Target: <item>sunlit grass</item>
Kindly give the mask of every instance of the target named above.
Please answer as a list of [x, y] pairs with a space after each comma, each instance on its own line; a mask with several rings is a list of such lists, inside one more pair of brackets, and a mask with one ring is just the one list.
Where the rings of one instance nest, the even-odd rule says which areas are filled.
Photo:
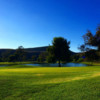
[[0, 68], [0, 100], [99, 100], [100, 96], [99, 93], [100, 95], [100, 67], [98, 66], [80, 67], [64, 67], [58, 68], [60, 67], [36, 67], [30, 66], [16, 65], [18, 66], [14, 66], [4, 67]]

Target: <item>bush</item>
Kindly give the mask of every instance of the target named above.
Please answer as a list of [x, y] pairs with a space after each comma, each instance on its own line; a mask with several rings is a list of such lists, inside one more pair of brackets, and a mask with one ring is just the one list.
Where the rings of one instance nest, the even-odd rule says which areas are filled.
[[85, 59], [81, 58], [80, 58], [77, 60], [77, 62], [81, 62]]

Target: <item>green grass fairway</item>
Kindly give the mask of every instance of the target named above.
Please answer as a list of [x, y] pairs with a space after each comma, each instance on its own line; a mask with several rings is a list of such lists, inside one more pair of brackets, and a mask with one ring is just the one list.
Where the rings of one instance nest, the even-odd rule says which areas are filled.
[[61, 67], [63, 68], [55, 67], [36, 67], [22, 66], [16, 65], [18, 66], [2, 67], [0, 69], [0, 100], [100, 100], [100, 66], [79, 67]]

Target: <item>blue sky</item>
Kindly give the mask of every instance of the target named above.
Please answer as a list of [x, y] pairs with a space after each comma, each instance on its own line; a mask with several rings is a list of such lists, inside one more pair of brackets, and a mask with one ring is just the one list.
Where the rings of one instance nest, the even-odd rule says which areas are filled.
[[83, 43], [82, 35], [84, 35], [88, 29], [95, 33], [97, 25], [100, 24], [100, 0], [0, 0], [0, 48], [16, 48], [21, 45], [25, 47], [25, 48], [42, 46], [46, 46], [50, 44], [51, 44], [53, 37], [56, 37], [61, 36], [65, 38], [70, 41], [71, 41], [70, 48], [73, 51], [77, 52], [80, 51], [76, 48]]

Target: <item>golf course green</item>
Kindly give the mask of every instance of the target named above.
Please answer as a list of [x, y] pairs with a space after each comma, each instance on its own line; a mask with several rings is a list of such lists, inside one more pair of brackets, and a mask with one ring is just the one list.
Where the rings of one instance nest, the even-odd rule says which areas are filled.
[[0, 100], [100, 100], [100, 66], [96, 66], [78, 67], [37, 67], [21, 65], [11, 65], [13, 66], [0, 67]]

